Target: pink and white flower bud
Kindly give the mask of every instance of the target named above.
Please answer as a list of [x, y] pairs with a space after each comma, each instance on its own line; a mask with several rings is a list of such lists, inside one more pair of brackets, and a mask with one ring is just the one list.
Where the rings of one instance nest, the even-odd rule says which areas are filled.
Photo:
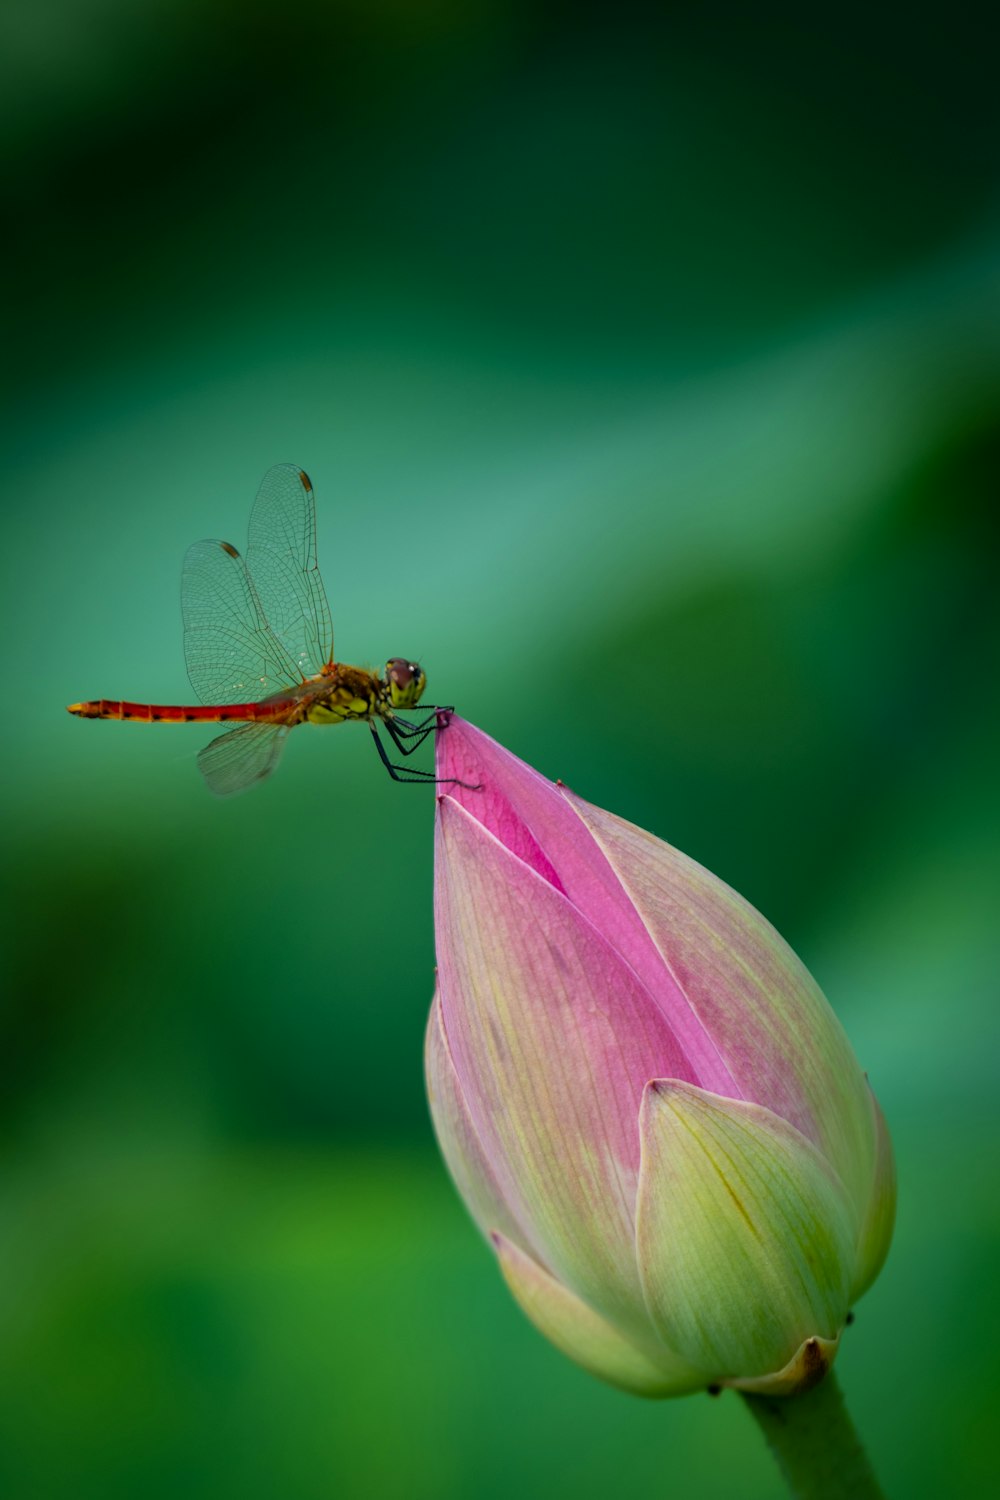
[[438, 736], [437, 776], [458, 780], [438, 802], [435, 884], [438, 984], [426, 1041], [431, 1111], [443, 1154], [468, 1208], [497, 1253], [504, 1276], [525, 1313], [567, 1355], [609, 1382], [641, 1394], [664, 1397], [718, 1384], [777, 1393], [798, 1390], [821, 1376], [834, 1356], [850, 1306], [873, 1281], [889, 1248], [895, 1197], [892, 1151], [884, 1121], [839, 1023], [809, 973], [765, 919], [725, 884], [669, 845], [550, 782], [470, 725], [455, 717]]

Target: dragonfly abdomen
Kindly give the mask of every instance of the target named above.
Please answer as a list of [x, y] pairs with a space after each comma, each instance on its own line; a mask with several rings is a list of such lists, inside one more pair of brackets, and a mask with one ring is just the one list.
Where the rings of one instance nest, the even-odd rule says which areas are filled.
[[160, 722], [287, 722], [289, 717], [298, 707], [294, 700], [275, 701], [271, 699], [266, 702], [228, 705], [188, 706], [141, 704], [127, 701], [99, 700], [69, 705], [68, 712], [81, 717], [129, 720], [145, 723]]

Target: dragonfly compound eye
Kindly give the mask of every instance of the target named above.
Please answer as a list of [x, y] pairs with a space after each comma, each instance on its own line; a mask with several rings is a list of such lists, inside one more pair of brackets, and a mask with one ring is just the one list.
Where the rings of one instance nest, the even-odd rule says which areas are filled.
[[408, 708], [414, 706], [422, 695], [426, 682], [425, 674], [418, 664], [403, 658], [392, 658], [386, 664], [386, 678], [392, 704], [396, 707]]

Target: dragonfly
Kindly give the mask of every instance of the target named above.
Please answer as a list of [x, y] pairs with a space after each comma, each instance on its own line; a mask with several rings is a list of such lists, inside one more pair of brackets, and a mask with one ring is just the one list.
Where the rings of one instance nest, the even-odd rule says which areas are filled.
[[382, 672], [336, 662], [329, 604], [318, 567], [315, 498], [309, 475], [292, 464], [279, 464], [265, 474], [251, 512], [246, 558], [229, 541], [203, 540], [188, 548], [181, 573], [185, 661], [198, 706], [174, 706], [101, 699], [67, 705], [74, 716], [148, 723], [225, 722], [232, 726], [200, 751], [196, 762], [210, 790], [220, 798], [238, 794], [273, 774], [291, 729], [301, 724], [367, 722], [384, 767], [396, 782], [438, 782], [433, 773], [393, 763], [378, 732], [381, 724], [402, 757], [410, 756], [434, 730], [445, 727], [451, 708], [425, 705], [428, 716], [415, 723], [399, 714], [417, 708], [426, 687], [426, 674], [418, 663], [405, 657], [389, 657]]

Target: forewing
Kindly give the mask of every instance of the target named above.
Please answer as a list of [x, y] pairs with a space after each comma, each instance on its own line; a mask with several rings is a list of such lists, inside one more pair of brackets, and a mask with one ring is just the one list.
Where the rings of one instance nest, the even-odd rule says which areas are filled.
[[208, 539], [194, 544], [185, 555], [182, 577], [182, 603], [186, 665], [191, 684], [200, 701], [209, 705], [258, 701], [301, 680], [301, 671], [271, 628], [242, 556], [228, 543]]
[[333, 632], [329, 607], [318, 567], [314, 494], [308, 476], [292, 464], [274, 465], [264, 477], [251, 514], [247, 564], [268, 621], [303, 677], [315, 675], [333, 658]]
[[227, 797], [243, 791], [269, 776], [278, 764], [289, 726], [264, 723], [248, 723], [217, 737], [201, 750], [197, 758], [198, 766], [209, 788], [216, 796]]

